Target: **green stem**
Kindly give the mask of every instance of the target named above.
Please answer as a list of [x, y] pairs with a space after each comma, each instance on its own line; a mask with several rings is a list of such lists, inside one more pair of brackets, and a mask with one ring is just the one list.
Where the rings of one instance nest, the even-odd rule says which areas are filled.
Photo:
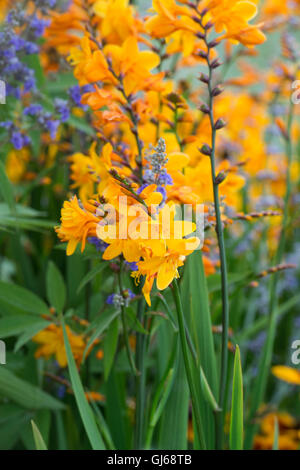
[[202, 427], [200, 410], [198, 401], [196, 384], [195, 384], [193, 379], [192, 368], [189, 357], [188, 344], [186, 336], [185, 327], [184, 317], [181, 299], [177, 281], [175, 279], [173, 282], [173, 291], [174, 299], [176, 307], [181, 345], [187, 378], [189, 386], [191, 397], [193, 411], [200, 444], [202, 449], [206, 449], [206, 445], [203, 431]]
[[[134, 448], [137, 450], [144, 448], [144, 427], [145, 405], [146, 400], [145, 399], [146, 392], [145, 388], [146, 382], [146, 370], [145, 363], [147, 344], [145, 334], [137, 333], [136, 354], [136, 369], [140, 372], [136, 379], [136, 396], [135, 427], [135, 431]], [[143, 324], [144, 310], [144, 300], [145, 299], [141, 298], [138, 303], [138, 310], [137, 317], [140, 323]]]
[[219, 400], [219, 404], [223, 412], [217, 415], [218, 424], [217, 429], [217, 448], [222, 448], [223, 432], [223, 420], [225, 408], [226, 383], [227, 379], [228, 361], [228, 339], [229, 317], [228, 279], [227, 278], [227, 266], [223, 227], [221, 217], [219, 190], [219, 184], [216, 178], [216, 165], [215, 161], [216, 143], [216, 132], [213, 107], [214, 96], [213, 95], [213, 69], [210, 62], [209, 55], [209, 49], [208, 47], [207, 63], [209, 71], [208, 92], [209, 90], [209, 116], [212, 133], [211, 144], [211, 153], [210, 157], [211, 163], [211, 172], [213, 187], [214, 202], [216, 219], [216, 230], [218, 242], [220, 257], [221, 283], [222, 303], [222, 338], [221, 361]]
[[[134, 375], [137, 376], [139, 373], [135, 366], [130, 347], [127, 324], [126, 319], [126, 314], [124, 305], [122, 305], [121, 308], [121, 317], [123, 330], [123, 334], [125, 343], [126, 351], [130, 366]], [[118, 278], [120, 294], [123, 295], [122, 276], [121, 268], [122, 270], [122, 266], [121, 264], [120, 269], [120, 270], [118, 274]]]

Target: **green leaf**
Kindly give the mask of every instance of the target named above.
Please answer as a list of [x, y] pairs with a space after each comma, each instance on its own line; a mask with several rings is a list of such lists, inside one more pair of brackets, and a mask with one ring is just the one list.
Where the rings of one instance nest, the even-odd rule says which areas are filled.
[[83, 359], [85, 359], [87, 351], [88, 351], [90, 347], [97, 338], [108, 328], [111, 323], [120, 313], [120, 311], [115, 311], [111, 309], [107, 309], [102, 314], [90, 325], [94, 330], [87, 343], [85, 350], [84, 349]]
[[78, 372], [69, 341], [66, 330], [64, 319], [62, 315], [60, 315], [61, 324], [62, 324], [65, 346], [68, 363], [68, 367], [73, 390], [80, 415], [85, 429], [92, 447], [95, 450], [104, 450], [105, 446], [100, 433], [97, 426], [94, 415], [89, 404], [85, 395], [82, 383]]
[[37, 327], [40, 329], [46, 328], [50, 323], [37, 317], [33, 315], [23, 314], [25, 315], [16, 315], [5, 317], [0, 319], [0, 338], [4, 339], [5, 338], [18, 335]]
[[[192, 255], [188, 257], [183, 276], [183, 281], [181, 285], [181, 294], [183, 303], [183, 307], [186, 317], [186, 324], [196, 349], [197, 361], [204, 373], [213, 396], [216, 397], [218, 393], [218, 381], [216, 359], [216, 355], [214, 347], [214, 342], [207, 284], [202, 257], [201, 251], [195, 251]], [[203, 428], [206, 429], [206, 438], [208, 450], [214, 448], [215, 442], [215, 418], [212, 409], [207, 405], [205, 393], [205, 388], [200, 387], [200, 375], [198, 371], [200, 401], [199, 405], [203, 423]]]
[[15, 200], [13, 192], [12, 186], [6, 174], [5, 167], [2, 161], [0, 161], [0, 185], [1, 191], [3, 198], [6, 202], [12, 213], [15, 213], [16, 208], [15, 205]]
[[14, 352], [16, 352], [24, 345], [28, 342], [38, 333], [42, 330], [46, 328], [50, 323], [51, 322], [42, 321], [38, 322], [37, 322], [31, 326], [28, 326], [25, 331], [21, 334], [15, 344], [14, 348]]
[[0, 281], [0, 306], [3, 299], [5, 305], [8, 305], [12, 307], [15, 307], [25, 312], [40, 315], [45, 314], [45, 315], [49, 314], [49, 309], [45, 302], [38, 297], [30, 291], [24, 288], [14, 284]]
[[[187, 439], [189, 404], [189, 390], [182, 356], [179, 342], [177, 334], [174, 339], [177, 343], [177, 348], [174, 366], [174, 380], [166, 402], [164, 412], [161, 418], [161, 422], [159, 436], [159, 448], [174, 450], [185, 450], [188, 448]], [[170, 327], [165, 322], [166, 327]]]
[[65, 407], [59, 401], [37, 387], [19, 378], [5, 367], [0, 367], [0, 395], [20, 405], [25, 408], [34, 410], [39, 409], [50, 409], [55, 410], [62, 409]]
[[51, 306], [55, 308], [57, 312], [61, 313], [63, 311], [66, 301], [66, 287], [62, 276], [59, 270], [51, 260], [48, 265], [47, 273], [46, 277], [47, 297]]
[[36, 448], [36, 450], [47, 450], [47, 448], [42, 436], [38, 428], [32, 419], [31, 422], [34, 440]]
[[137, 318], [137, 316], [135, 312], [132, 307], [127, 307], [125, 310], [126, 315], [128, 320], [128, 327], [140, 333], [148, 335], [149, 334], [147, 330], [145, 329]]
[[111, 323], [107, 332], [106, 336], [103, 341], [103, 355], [104, 373], [104, 377], [106, 381], [108, 377], [113, 363], [117, 348], [118, 341], [119, 327], [119, 322], [117, 317]]
[[232, 399], [231, 417], [230, 426], [230, 450], [243, 450], [243, 383], [241, 363], [240, 352], [239, 346], [236, 345], [234, 364], [233, 378]]
[[101, 263], [99, 264], [98, 264], [90, 271], [85, 275], [77, 289], [77, 293], [79, 293], [85, 285], [91, 281], [96, 275], [103, 271], [106, 266], [107, 268], [107, 264], [105, 263]]

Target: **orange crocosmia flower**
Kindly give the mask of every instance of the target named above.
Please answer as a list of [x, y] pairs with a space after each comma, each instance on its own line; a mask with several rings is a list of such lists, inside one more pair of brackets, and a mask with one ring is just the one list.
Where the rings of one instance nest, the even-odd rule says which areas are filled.
[[100, 81], [113, 84], [117, 83], [116, 79], [110, 71], [106, 58], [101, 50], [96, 48], [97, 46], [85, 35], [81, 40], [80, 47], [72, 47], [68, 60], [74, 68], [74, 75], [78, 80], [80, 85]]
[[186, 255], [191, 254], [192, 250], [187, 250], [186, 248], [187, 240], [173, 240], [168, 242], [170, 249], [163, 257], [152, 257], [138, 262], [138, 271], [131, 273], [133, 277], [137, 278], [141, 275], [146, 276], [145, 282], [142, 290], [148, 305], [151, 306], [150, 294], [153, 284], [155, 278], [158, 290], [164, 290], [170, 285], [174, 278], [179, 278], [178, 268], [184, 264]]
[[[174, 220], [174, 205], [167, 205], [160, 211], [158, 223], [157, 246], [153, 245], [154, 240], [148, 240], [145, 244], [150, 243], [142, 252], [142, 260], [138, 262], [138, 271], [132, 273], [132, 277], [138, 280], [141, 276], [145, 276], [145, 282], [143, 288], [143, 293], [149, 306], [151, 305], [150, 295], [155, 278], [158, 290], [164, 290], [169, 286], [173, 279], [179, 277], [178, 268], [184, 264], [185, 258], [193, 252], [199, 244], [199, 240], [195, 237], [186, 239], [185, 237], [193, 232], [197, 226], [191, 222]], [[165, 246], [158, 244], [163, 241]], [[154, 251], [149, 250], [148, 248], [154, 248]], [[167, 221], [168, 227], [163, 223]], [[160, 253], [155, 250], [160, 250]]]
[[[62, 327], [52, 324], [40, 332], [33, 337], [33, 341], [40, 345], [35, 353], [35, 357], [38, 358], [43, 357], [47, 359], [54, 355], [59, 365], [63, 368], [67, 366], [67, 359], [64, 342], [63, 332]], [[66, 325], [66, 330], [74, 358], [78, 364], [81, 362], [85, 347], [85, 342], [82, 335], [78, 335], [72, 332], [73, 331]]]
[[115, 74], [122, 77], [124, 88], [126, 95], [129, 95], [134, 92], [144, 89], [144, 85], [151, 75], [150, 71], [158, 66], [160, 62], [160, 59], [158, 55], [151, 51], [139, 51], [137, 39], [135, 37], [131, 36], [124, 42], [122, 46], [112, 45], [107, 45], [104, 49], [104, 54], [111, 58], [113, 70]]
[[95, 85], [95, 90], [91, 92], [85, 93], [82, 97], [82, 104], [86, 104], [90, 106], [92, 110], [97, 110], [106, 106], [108, 106], [115, 101], [117, 101], [123, 104], [125, 101], [121, 94], [122, 93], [117, 93], [117, 91], [113, 89], [109, 89], [101, 88], [97, 85]]
[[245, 0], [208, 0], [202, 4], [208, 9], [208, 18], [214, 23], [216, 32], [221, 33], [225, 30], [226, 32], [223, 37], [240, 42], [246, 46], [252, 46], [258, 44], [260, 44], [266, 40], [265, 36], [259, 29], [260, 25], [249, 25], [249, 21], [255, 17], [257, 13], [257, 7], [253, 2]]
[[93, 9], [96, 15], [99, 20], [99, 24], [98, 28], [100, 32], [101, 37], [104, 38], [107, 43], [112, 44], [121, 44], [131, 35], [137, 36], [139, 32], [143, 32], [143, 24], [139, 19], [135, 17], [135, 10], [133, 6], [129, 4], [129, 0], [96, 0], [93, 6]]
[[196, 33], [199, 29], [199, 25], [192, 21], [190, 17], [190, 10], [183, 6], [177, 4], [175, 0], [153, 0], [153, 9], [156, 15], [148, 19], [145, 26], [148, 33], [155, 38], [164, 38], [179, 30], [184, 30], [188, 32]]
[[286, 366], [283, 366], [280, 365], [272, 367], [272, 374], [277, 378], [288, 383], [296, 385], [300, 385], [300, 370]]
[[63, 242], [68, 242], [67, 251], [67, 255], [72, 255], [74, 252], [79, 242], [82, 242], [81, 251], [85, 249], [86, 238], [90, 236], [96, 236], [96, 227], [99, 222], [99, 218], [85, 208], [85, 207], [75, 196], [69, 201], [65, 201], [61, 213], [61, 226], [55, 228], [59, 238]]

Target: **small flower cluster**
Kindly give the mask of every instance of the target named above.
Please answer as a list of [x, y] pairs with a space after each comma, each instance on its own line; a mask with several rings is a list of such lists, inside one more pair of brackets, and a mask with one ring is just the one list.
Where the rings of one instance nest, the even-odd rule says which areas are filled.
[[[28, 100], [28, 93], [32, 94], [32, 100], [41, 98], [37, 85], [35, 69], [29, 66], [26, 57], [38, 54], [40, 50], [39, 40], [44, 34], [46, 28], [50, 25], [50, 21], [47, 17], [49, 10], [55, 6], [57, 0], [41, 0], [36, 3], [33, 12], [29, 4], [27, 10], [18, 6], [8, 12], [0, 36], [0, 59], [1, 79], [5, 84], [7, 98], [12, 97], [22, 102]], [[20, 150], [32, 143], [26, 129], [35, 123], [41, 126], [41, 129], [49, 133], [52, 139], [55, 139], [59, 124], [68, 120], [70, 112], [66, 101], [58, 98], [54, 102], [54, 113], [47, 111], [39, 104], [31, 104], [25, 107], [19, 118], [18, 124], [11, 119], [0, 123], [0, 127], [6, 130], [10, 141], [16, 150]], [[28, 122], [23, 122], [25, 117], [36, 118]]]

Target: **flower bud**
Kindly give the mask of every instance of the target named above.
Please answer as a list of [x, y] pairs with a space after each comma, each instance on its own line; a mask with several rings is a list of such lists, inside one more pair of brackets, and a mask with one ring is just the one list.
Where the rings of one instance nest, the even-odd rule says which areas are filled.
[[212, 91], [212, 96], [216, 97], [217, 96], [221, 94], [224, 90], [219, 86], [216, 86]]
[[200, 49], [197, 53], [200, 58], [207, 59], [208, 56], [206, 52], [201, 50]]
[[200, 152], [203, 154], [209, 156], [211, 156], [212, 152], [211, 147], [207, 144], [205, 144], [201, 147]]
[[215, 184], [219, 185], [220, 184], [225, 180], [226, 176], [227, 175], [223, 172], [221, 172], [216, 176], [215, 180]]
[[211, 63], [211, 68], [214, 69], [215, 69], [221, 66], [222, 64], [220, 60], [218, 59], [220, 58], [218, 58], [214, 59]]
[[218, 119], [215, 123], [214, 125], [214, 129], [217, 130], [224, 128], [226, 126], [226, 122], [222, 119]]
[[209, 48], [213, 48], [217, 46], [219, 43], [219, 41], [215, 39], [215, 40], [212, 41], [207, 44], [207, 45]]
[[207, 84], [209, 83], [209, 79], [208, 75], [207, 75], [203, 73], [201, 73], [199, 77], [199, 80], [204, 83]]
[[200, 107], [200, 111], [201, 111], [205, 114], [209, 114], [210, 112], [210, 108], [208, 107], [209, 106], [203, 103]]

